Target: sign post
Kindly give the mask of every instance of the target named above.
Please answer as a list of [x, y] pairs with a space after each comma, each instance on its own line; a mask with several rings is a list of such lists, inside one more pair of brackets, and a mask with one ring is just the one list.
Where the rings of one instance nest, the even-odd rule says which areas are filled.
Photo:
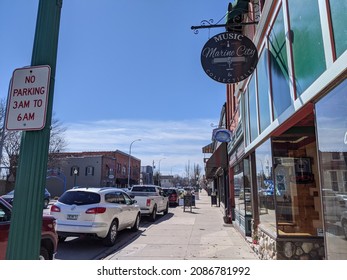
[[[49, 65], [50, 69], [49, 81], [49, 96], [47, 91], [43, 94], [43, 90], [38, 90], [41, 96], [47, 94], [47, 108], [46, 117], [42, 129], [41, 125], [42, 118], [37, 118], [41, 120], [39, 123], [32, 126], [33, 131], [23, 131], [21, 140], [19, 164], [15, 185], [15, 193], [9, 238], [6, 254], [6, 259], [11, 260], [32, 260], [39, 259], [40, 249], [43, 203], [43, 197], [46, 180], [51, 121], [52, 117], [53, 99], [54, 86], [60, 19], [62, 4], [62, 0], [39, 0], [35, 36], [31, 64], [32, 66], [45, 65]], [[8, 127], [18, 128], [26, 123], [25, 127], [31, 126], [38, 115], [36, 111], [23, 112], [27, 115], [21, 120], [11, 121], [9, 118]], [[8, 109], [13, 111], [15, 117], [19, 115], [18, 109], [36, 108], [34, 99], [28, 103], [29, 99], [23, 99], [21, 104], [11, 104], [16, 108]], [[37, 78], [41, 77], [41, 74], [37, 74], [35, 68], [33, 71], [34, 75], [25, 75], [24, 84], [35, 84]], [[19, 88], [15, 97], [19, 97]], [[28, 93], [30, 85], [25, 92]], [[25, 87], [22, 87], [22, 95]], [[39, 105], [37, 100], [36, 105]]]

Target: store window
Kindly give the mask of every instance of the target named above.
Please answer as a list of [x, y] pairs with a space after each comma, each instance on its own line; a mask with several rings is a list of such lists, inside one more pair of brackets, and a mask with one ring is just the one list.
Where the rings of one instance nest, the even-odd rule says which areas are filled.
[[241, 163], [238, 164], [234, 166], [234, 187], [235, 203], [235, 207], [238, 212], [239, 215], [245, 215], [244, 193], [244, 189], [243, 176], [244, 178], [243, 171], [243, 167]]
[[[347, 259], [347, 191], [346, 187], [347, 159], [347, 79], [316, 103], [316, 110], [317, 136], [318, 141], [322, 192], [323, 212], [327, 252], [328, 259]], [[339, 154], [339, 159], [336, 155]]]
[[242, 104], [244, 108], [243, 112], [244, 112], [243, 118], [244, 120], [244, 128], [245, 126], [244, 132], [245, 142], [246, 146], [250, 144], [250, 132], [249, 115], [249, 98], [248, 89], [244, 95], [242, 95]]
[[245, 158], [243, 162], [244, 162], [244, 194], [245, 212], [246, 216], [252, 216], [252, 205], [251, 186], [251, 173], [250, 160], [249, 158]]
[[259, 60], [257, 67], [257, 78], [258, 90], [259, 108], [260, 128], [260, 132], [264, 131], [271, 123], [270, 105], [269, 90], [269, 85], [268, 62], [268, 52], [266, 48], [262, 53]]
[[248, 99], [249, 105], [248, 103], [249, 111], [249, 116], [250, 136], [250, 141], [252, 142], [258, 135], [258, 119], [257, 104], [256, 93], [255, 76], [253, 75], [250, 81], [248, 88]]
[[261, 227], [271, 232], [276, 233], [275, 203], [274, 202], [274, 188], [272, 176], [273, 169], [272, 166], [272, 162], [271, 141], [267, 139], [267, 141], [257, 148], [255, 152], [256, 160], [256, 174], [257, 188], [256, 190], [258, 194], [259, 219]]
[[294, 68], [295, 82], [297, 94], [300, 95], [325, 71], [326, 67], [321, 26], [319, 14], [318, 0], [308, 0], [304, 1], [300, 0], [288, 0], [290, 24], [290, 36], [293, 52]]
[[338, 57], [342, 55], [347, 48], [347, 41], [346, 37], [347, 33], [347, 23], [346, 18], [347, 4], [346, 0], [329, 0], [330, 4], [331, 17], [334, 36], [335, 47], [336, 57]]
[[270, 66], [271, 82], [271, 86], [273, 102], [273, 113], [275, 119], [279, 117], [291, 104], [291, 100], [290, 87], [287, 56], [286, 39], [284, 27], [283, 10], [281, 7], [278, 14], [271, 31], [268, 39], [269, 43]]

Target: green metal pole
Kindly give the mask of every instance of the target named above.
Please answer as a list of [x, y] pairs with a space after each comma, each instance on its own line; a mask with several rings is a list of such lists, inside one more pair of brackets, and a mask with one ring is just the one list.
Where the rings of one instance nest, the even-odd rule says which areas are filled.
[[46, 178], [48, 154], [53, 103], [53, 99], [55, 75], [57, 52], [60, 17], [62, 5], [62, 0], [40, 0], [39, 3], [31, 66], [44, 65], [49, 65], [51, 68], [51, 74], [45, 128], [39, 131], [25, 131], [22, 133], [18, 171], [15, 186], [15, 196], [8, 245], [6, 255], [6, 259], [11, 260], [34, 260], [39, 258], [43, 207], [43, 200]]

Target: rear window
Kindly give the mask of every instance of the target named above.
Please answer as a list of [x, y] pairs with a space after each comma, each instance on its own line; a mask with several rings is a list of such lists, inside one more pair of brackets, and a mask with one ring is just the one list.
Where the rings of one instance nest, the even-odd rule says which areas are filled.
[[155, 187], [133, 187], [131, 191], [134, 192], [156, 192], [156, 191]]
[[163, 189], [164, 193], [167, 194], [177, 194], [176, 190], [174, 189]]
[[100, 195], [96, 193], [91, 192], [79, 191], [69, 191], [71, 192], [66, 192], [60, 197], [58, 201], [65, 204], [70, 205], [74, 205], [72, 204], [78, 205], [82, 205], [95, 204], [100, 202]]

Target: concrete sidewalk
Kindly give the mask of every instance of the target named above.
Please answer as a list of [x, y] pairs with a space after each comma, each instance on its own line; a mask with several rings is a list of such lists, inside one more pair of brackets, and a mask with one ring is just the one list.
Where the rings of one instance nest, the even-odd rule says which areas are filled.
[[215, 206], [211, 206], [211, 200], [205, 191], [202, 191], [196, 201], [196, 206], [192, 208], [192, 213], [187, 206], [183, 212], [183, 206], [178, 206], [170, 209], [169, 213], [163, 217], [158, 217], [157, 221], [149, 226], [141, 235], [129, 244], [103, 259], [136, 260], [160, 259], [165, 260], [173, 259], [180, 260], [188, 259], [190, 260], [219, 259], [236, 259], [257, 260], [258, 258], [251, 248], [249, 243], [244, 238], [231, 224], [224, 224], [222, 214], [220, 208]]

